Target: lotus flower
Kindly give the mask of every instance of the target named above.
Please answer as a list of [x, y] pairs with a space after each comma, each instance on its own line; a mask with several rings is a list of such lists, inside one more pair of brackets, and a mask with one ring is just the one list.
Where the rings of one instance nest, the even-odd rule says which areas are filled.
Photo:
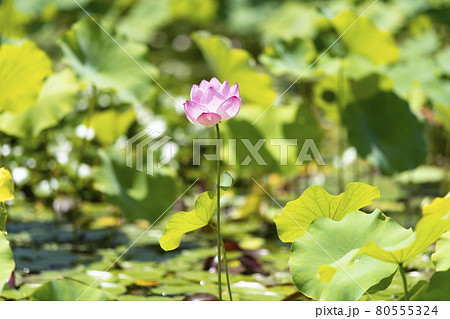
[[184, 104], [184, 108], [186, 116], [192, 123], [203, 125], [207, 127], [211, 127], [223, 120], [227, 120], [234, 117], [239, 113], [241, 105], [241, 99], [239, 93], [239, 88], [237, 82], [230, 88], [227, 80], [222, 84], [214, 77], [209, 81], [203, 80], [200, 85], [193, 85], [190, 94], [191, 100], [187, 100]]

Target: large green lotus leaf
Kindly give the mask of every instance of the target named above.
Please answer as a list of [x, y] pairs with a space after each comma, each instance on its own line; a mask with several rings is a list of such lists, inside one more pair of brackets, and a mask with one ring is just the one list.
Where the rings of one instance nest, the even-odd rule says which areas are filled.
[[315, 58], [316, 52], [314, 44], [311, 40], [305, 39], [300, 39], [296, 38], [288, 41], [280, 39], [275, 40], [272, 44], [266, 46], [263, 53], [259, 57], [260, 61], [269, 68], [272, 73], [276, 75], [291, 74], [297, 77], [303, 74], [308, 68], [313, 59]]
[[435, 272], [431, 278], [429, 283], [422, 283], [422, 286], [411, 296], [410, 300], [415, 301], [450, 301], [450, 285], [448, 284], [450, 281], [450, 270], [445, 271], [439, 271]]
[[[176, 185], [173, 177], [168, 174], [159, 173], [152, 176], [138, 170], [126, 166], [119, 153], [111, 149], [108, 151], [101, 150], [99, 154], [102, 161], [101, 166], [96, 170], [94, 186], [97, 190], [105, 194], [108, 202], [119, 207], [124, 213], [128, 220], [145, 219], [153, 222], [158, 219], [173, 202], [176, 192]], [[121, 156], [124, 160], [125, 155]]]
[[430, 301], [450, 301], [450, 284], [449, 286], [450, 278], [450, 270], [445, 271], [438, 271], [431, 277], [429, 285], [426, 293], [421, 300]]
[[110, 145], [116, 141], [119, 137], [125, 134], [133, 122], [135, 121], [136, 117], [135, 113], [133, 109], [129, 109], [123, 112], [113, 109], [104, 111], [100, 111], [93, 114], [91, 119], [89, 120], [89, 124], [85, 123], [90, 127], [93, 128], [95, 132], [95, 138], [100, 142], [105, 145]]
[[13, 271], [15, 267], [15, 264], [12, 251], [8, 240], [6, 240], [5, 236], [1, 230], [0, 233], [0, 293], [2, 292], [5, 282], [9, 280]]
[[151, 40], [159, 28], [170, 22], [170, 1], [151, 1], [141, 0], [135, 3], [124, 17], [120, 20], [117, 26], [117, 32], [120, 34], [137, 41], [147, 42]]
[[256, 72], [253, 67], [254, 61], [249, 53], [242, 49], [232, 49], [225, 39], [218, 36], [209, 35], [209, 34], [198, 32], [191, 35], [202, 52], [204, 57], [214, 74], [221, 81], [227, 80], [232, 86], [236, 81], [239, 85], [241, 95], [244, 99], [244, 103], [248, 102], [267, 107], [274, 101], [276, 93], [271, 87], [272, 81], [271, 77], [266, 74]]
[[76, 102], [79, 89], [79, 85], [75, 76], [68, 68], [49, 77], [46, 81], [39, 95], [37, 103], [33, 106], [18, 114], [4, 113], [0, 115], [0, 131], [20, 138], [33, 137], [37, 137], [39, 133], [48, 128], [58, 125], [63, 118], [72, 111]]
[[436, 267], [437, 272], [438, 271], [447, 271], [450, 267], [450, 232], [447, 232], [437, 241], [436, 246], [436, 251], [432, 256], [432, 260]]
[[430, 204], [423, 207], [423, 216], [416, 225], [415, 233], [402, 241], [393, 241], [389, 246], [381, 246], [373, 241], [368, 242], [365, 246], [360, 249], [357, 254], [364, 254], [383, 261], [397, 264], [404, 263], [425, 250], [446, 232], [450, 230], [450, 196], [443, 198], [437, 198]]
[[350, 143], [357, 148], [358, 153], [363, 157], [367, 158], [380, 168], [384, 174], [392, 174], [396, 172], [413, 169], [425, 161], [426, 153], [426, 147], [420, 124], [417, 119], [411, 112], [406, 102], [394, 94], [389, 92], [381, 92], [367, 99], [351, 103], [345, 108], [343, 119], [348, 131], [348, 138]]
[[45, 52], [40, 49], [31, 41], [27, 41], [19, 46], [10, 44], [4, 44], [0, 46], [0, 92], [0, 111], [5, 111], [11, 113], [19, 113], [35, 104], [46, 77], [52, 73], [51, 62]]
[[108, 301], [109, 299], [107, 294], [101, 290], [93, 287], [89, 288], [89, 286], [81, 282], [70, 279], [57, 279], [46, 283], [34, 291], [30, 299], [33, 301], [77, 301], [80, 297], [79, 301]]
[[372, 203], [373, 199], [378, 198], [380, 195], [378, 188], [363, 183], [355, 182], [347, 185], [346, 192], [340, 194], [336, 196], [330, 194], [320, 186], [316, 185], [308, 187], [298, 199], [288, 202], [280, 214], [274, 215], [274, 221], [276, 225], [279, 238], [284, 242], [292, 242], [299, 237], [306, 233], [309, 226], [316, 218], [325, 217], [338, 221], [343, 219], [349, 212], [356, 211]]
[[[187, 212], [179, 212], [173, 215], [166, 225], [164, 235], [158, 239], [161, 247], [166, 251], [174, 250], [179, 247], [181, 239], [185, 233], [207, 226], [217, 207], [217, 191], [209, 191], [201, 194], [195, 201], [194, 210]], [[222, 197], [224, 192], [230, 187], [231, 187], [234, 181], [232, 177], [226, 172], [226, 176], [220, 188], [220, 197]]]
[[396, 62], [399, 57], [399, 49], [396, 44], [393, 36], [388, 32], [379, 30], [372, 22], [369, 18], [362, 16], [349, 30], [348, 28], [359, 18], [352, 10], [348, 10], [342, 12], [334, 18], [332, 22], [336, 30], [340, 35], [347, 31], [342, 37], [341, 39], [351, 50], [368, 58], [374, 63], [378, 65]]
[[360, 256], [354, 257], [356, 252], [366, 243], [371, 240], [383, 247], [402, 240], [410, 235], [411, 231], [404, 229], [392, 219], [386, 217], [380, 210], [375, 210], [372, 214], [367, 214], [360, 212], [350, 212], [342, 221], [337, 221], [327, 218], [317, 218], [310, 226], [306, 234], [295, 240], [293, 244], [291, 257], [289, 262], [294, 283], [301, 292], [308, 296], [317, 300], [357, 300], [368, 290], [373, 291], [372, 287], [376, 287], [381, 290], [386, 288], [389, 283], [386, 279], [391, 278], [397, 269], [397, 265], [390, 264], [367, 256]]
[[[118, 46], [102, 29], [89, 19], [84, 19], [73, 25], [71, 29], [62, 35], [59, 42], [64, 55], [64, 60], [80, 77], [93, 83], [99, 88], [110, 89], [115, 89], [121, 99], [125, 101], [136, 102], [147, 100], [151, 92], [153, 86], [152, 79]], [[119, 37], [118, 41], [127, 52], [150, 74], [155, 75], [155, 68], [147, 62], [146, 56], [148, 52], [146, 47], [135, 42], [123, 41]]]
[[13, 0], [4, 0], [0, 5], [0, 35], [8, 37], [22, 37], [25, 35], [24, 28], [27, 23], [30, 22], [30, 18], [26, 15], [16, 9], [15, 4]]

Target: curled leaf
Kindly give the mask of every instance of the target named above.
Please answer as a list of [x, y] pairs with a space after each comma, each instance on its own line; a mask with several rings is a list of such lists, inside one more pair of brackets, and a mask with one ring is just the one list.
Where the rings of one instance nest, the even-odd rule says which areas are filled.
[[436, 198], [431, 204], [427, 205], [423, 208], [423, 216], [416, 225], [416, 231], [407, 238], [400, 242], [396, 241], [392, 242], [397, 244], [387, 247], [380, 247], [376, 242], [372, 241], [368, 242], [365, 246], [360, 249], [357, 254], [364, 254], [383, 261], [393, 263], [399, 264], [407, 261], [425, 250], [445, 233], [450, 230], [450, 196], [443, 198]]
[[299, 198], [293, 201], [288, 202], [282, 211], [280, 215], [275, 215], [274, 219], [277, 229], [279, 238], [284, 242], [292, 242], [306, 232], [309, 226], [316, 218], [323, 217], [327, 217], [337, 221], [343, 219], [349, 212], [358, 210], [372, 203], [373, 199], [378, 198], [380, 195], [378, 188], [362, 183], [357, 182], [348, 184], [345, 192], [336, 196], [331, 195], [318, 185], [314, 185], [307, 188]]
[[[179, 212], [172, 216], [166, 226], [164, 235], [159, 240], [160, 246], [166, 251], [175, 250], [180, 244], [181, 239], [185, 233], [207, 226], [217, 206], [217, 200], [216, 191], [209, 191], [201, 194], [195, 201], [194, 210], [187, 212]], [[232, 177], [226, 172], [226, 176], [222, 184], [220, 192], [220, 197], [230, 187], [231, 187], [234, 181]]]

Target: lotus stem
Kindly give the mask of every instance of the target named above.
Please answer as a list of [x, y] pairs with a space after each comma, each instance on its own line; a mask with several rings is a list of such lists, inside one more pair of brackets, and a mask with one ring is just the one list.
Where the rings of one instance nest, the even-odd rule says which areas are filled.
[[404, 295], [405, 301], [409, 301], [408, 287], [407, 282], [405, 270], [402, 263], [400, 263], [399, 266], [400, 273], [402, 278], [403, 287], [404, 291]]
[[[230, 301], [233, 301], [231, 287], [229, 276], [228, 265], [227, 256], [224, 242], [222, 238], [221, 239], [221, 245], [223, 250], [224, 260], [225, 271], [226, 273], [227, 287], [229, 295]], [[217, 229], [215, 228], [213, 224], [209, 223], [210, 227], [217, 233]]]

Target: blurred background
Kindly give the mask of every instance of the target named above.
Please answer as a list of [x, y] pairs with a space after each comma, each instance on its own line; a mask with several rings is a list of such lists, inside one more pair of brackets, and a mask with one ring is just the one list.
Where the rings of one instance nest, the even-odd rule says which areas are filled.
[[[0, 0], [0, 165], [11, 171], [16, 188], [14, 201], [8, 201], [8, 235], [16, 261], [16, 289], [4, 288], [2, 299], [26, 299], [43, 283], [62, 276], [90, 284], [197, 179], [201, 179], [94, 285], [112, 300], [179, 300], [200, 292], [215, 295], [216, 265], [213, 233], [206, 229], [185, 236], [181, 247], [172, 253], [163, 252], [157, 243], [167, 221], [174, 212], [191, 209], [198, 193], [215, 188], [211, 173], [216, 163], [205, 161], [199, 167], [192, 164], [192, 139], [215, 137], [214, 130], [192, 124], [185, 117], [182, 103], [189, 98], [190, 87], [212, 77], [239, 84], [243, 104], [239, 116], [222, 124], [224, 139], [238, 138], [235, 155], [239, 164], [249, 155], [240, 139], [249, 139], [254, 145], [260, 139], [282, 138], [298, 140], [298, 147], [291, 147], [287, 165], [280, 165], [279, 146], [263, 145], [259, 152], [268, 165], [226, 165], [230, 154], [226, 151], [222, 167], [236, 179], [235, 187], [224, 198], [224, 232], [237, 299], [245, 300], [305, 299], [294, 288], [288, 269], [289, 247], [279, 241], [272, 218], [280, 209], [251, 178], [255, 179], [282, 205], [299, 197], [308, 186], [318, 184], [334, 195], [344, 191], [348, 182], [359, 181], [380, 187], [381, 197], [368, 210], [377, 207], [407, 228], [418, 221], [422, 206], [449, 191], [450, 139], [450, 0], [342, 0], [334, 1], [170, 0]], [[171, 161], [152, 176], [125, 165], [126, 140], [147, 128], [171, 139], [158, 152], [156, 160], [170, 153]], [[313, 139], [327, 165], [320, 166], [314, 160], [296, 166], [295, 162], [305, 139]], [[411, 261], [410, 267], [418, 271], [412, 281], [426, 277], [430, 259], [426, 254]], [[394, 294], [401, 285], [395, 285], [380, 294], [379, 298]]]

